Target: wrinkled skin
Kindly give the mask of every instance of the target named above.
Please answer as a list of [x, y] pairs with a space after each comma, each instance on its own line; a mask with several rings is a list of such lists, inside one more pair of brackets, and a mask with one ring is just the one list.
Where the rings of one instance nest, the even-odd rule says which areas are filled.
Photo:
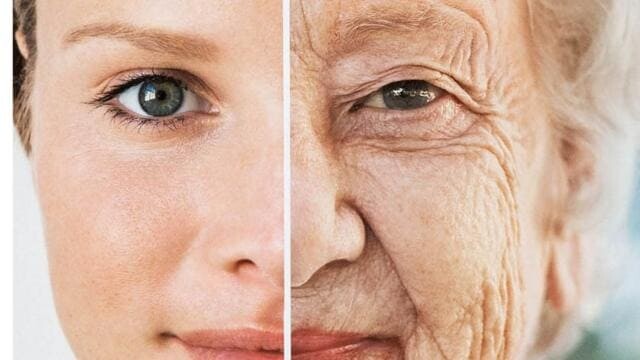
[[[32, 102], [33, 131], [31, 159], [45, 221], [51, 275], [58, 315], [76, 356], [81, 359], [189, 359], [189, 355], [176, 340], [165, 336], [198, 330], [247, 328], [282, 332], [282, 201], [282, 63], [281, 10], [279, 2], [189, 1], [71, 1], [49, 0], [37, 2], [37, 60]], [[207, 86], [191, 87], [199, 96], [219, 108], [219, 114], [194, 113], [174, 128], [150, 127], [113, 120], [109, 114], [88, 104], [100, 90], [134, 71], [152, 69], [176, 69], [200, 79]], [[72, 43], [64, 42], [70, 32], [84, 25], [112, 22], [193, 37], [214, 45], [214, 53], [202, 58], [145, 50], [127, 41], [106, 36], [84, 38]]]
[[[386, 339], [393, 345], [352, 356], [369, 359], [523, 359], [533, 346], [542, 306], [547, 299], [560, 311], [569, 305], [563, 298], [571, 284], [571, 275], [559, 281], [554, 271], [567, 273], [565, 262], [554, 264], [554, 247], [548, 245], [560, 236], [547, 229], [563, 183], [563, 164], [536, 81], [524, 1], [303, 1], [292, 2], [292, 224], [293, 330], [359, 334], [375, 339]], [[414, 110], [350, 109], [355, 102], [389, 83], [409, 79], [426, 80], [446, 92], [426, 107]]]

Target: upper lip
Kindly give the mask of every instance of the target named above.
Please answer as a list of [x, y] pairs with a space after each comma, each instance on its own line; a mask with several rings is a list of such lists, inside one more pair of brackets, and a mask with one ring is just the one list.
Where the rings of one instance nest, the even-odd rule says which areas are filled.
[[310, 330], [298, 330], [293, 332], [291, 342], [293, 355], [309, 354], [312, 353], [321, 352], [333, 349], [341, 348], [360, 343], [368, 339], [368, 337], [360, 334], [348, 333], [332, 333]]
[[205, 348], [217, 350], [237, 350], [255, 352], [282, 352], [283, 346], [283, 335], [279, 332], [274, 332], [252, 329], [224, 329], [222, 330], [201, 330], [175, 335], [181, 342], [190, 347]]

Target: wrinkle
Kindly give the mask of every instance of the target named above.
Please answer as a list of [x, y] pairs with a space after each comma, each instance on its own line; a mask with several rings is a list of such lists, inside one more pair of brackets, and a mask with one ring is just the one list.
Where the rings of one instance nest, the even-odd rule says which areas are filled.
[[[379, 243], [375, 238], [369, 235], [362, 257], [352, 263], [333, 264], [325, 267], [312, 278], [304, 287], [292, 289], [293, 321], [294, 329], [311, 328], [342, 332], [367, 333], [371, 336], [382, 338], [399, 338], [406, 327], [413, 325], [413, 305], [408, 299], [397, 278], [397, 274], [391, 268], [392, 262], [384, 256]], [[368, 309], [376, 309], [372, 314]]]
[[[500, 153], [492, 146], [481, 147], [492, 154], [497, 161], [505, 176], [506, 188], [501, 181], [496, 183], [508, 210], [506, 215], [510, 220], [505, 224], [504, 235], [507, 242], [501, 256], [501, 264], [503, 277], [500, 287], [501, 302], [505, 304], [506, 318], [501, 337], [506, 343], [497, 345], [496, 356], [500, 354], [502, 358], [509, 358], [514, 351], [511, 339], [517, 338], [518, 334], [522, 333], [521, 329], [514, 329], [514, 319], [523, 319], [523, 308], [519, 308], [519, 313], [515, 310], [516, 304], [522, 303], [517, 298], [517, 292], [514, 288], [521, 288], [522, 276], [517, 265], [516, 253], [521, 240], [517, 201], [517, 185], [514, 168], [509, 164], [514, 164], [512, 148], [509, 138], [499, 127], [490, 124], [490, 131], [498, 141], [498, 146], [502, 149]], [[515, 336], [510, 332], [516, 332]]]
[[487, 329], [486, 325], [489, 321], [489, 315], [487, 309], [489, 305], [488, 300], [489, 302], [489, 296], [488, 289], [487, 285], [482, 287], [482, 302], [481, 309], [482, 317], [481, 330], [478, 334], [481, 336], [480, 353], [480, 358], [484, 357], [489, 351], [488, 346], [489, 346], [486, 333]]
[[[416, 44], [416, 34], [434, 37], [439, 31], [451, 39], [444, 42], [446, 50], [439, 54], [429, 53], [437, 50], [442, 41], [438, 37], [426, 43], [422, 40], [425, 45], [435, 40], [435, 49], [431, 46], [421, 50], [422, 56], [433, 56], [448, 73], [456, 73], [455, 77], [475, 98], [484, 99], [488, 91], [488, 75], [495, 66], [495, 51], [488, 26], [481, 18], [451, 6], [436, 6], [430, 3], [422, 8], [411, 10], [388, 6], [371, 7], [364, 11], [364, 15], [348, 17], [343, 16], [337, 30], [336, 42], [331, 44], [331, 58], [339, 59], [384, 39], [381, 35], [385, 33], [399, 36], [412, 44]], [[461, 25], [453, 28], [451, 23]], [[452, 46], [451, 41], [457, 44]], [[386, 48], [390, 46], [387, 41]]]
[[[299, 6], [302, 22], [303, 29], [302, 34], [296, 33], [302, 36], [305, 39], [298, 39], [298, 41], [293, 41], [291, 45], [292, 49], [292, 53], [297, 54], [297, 58], [304, 64], [309, 65], [306, 61], [306, 56], [301, 55], [304, 53], [306, 55], [307, 51], [314, 55], [318, 59], [327, 64], [327, 60], [316, 47], [311, 36], [311, 29], [309, 16], [305, 8], [304, 1], [301, 0], [296, 2]], [[308, 69], [312, 69], [314, 66], [308, 66]], [[307, 44], [306, 48], [302, 45]], [[300, 48], [299, 48], [295, 45], [300, 45]]]
[[450, 360], [449, 359], [444, 351], [444, 350], [434, 333], [433, 329], [432, 328], [428, 323], [429, 322], [425, 322], [424, 328], [426, 329], [428, 335], [443, 359], [448, 360]]

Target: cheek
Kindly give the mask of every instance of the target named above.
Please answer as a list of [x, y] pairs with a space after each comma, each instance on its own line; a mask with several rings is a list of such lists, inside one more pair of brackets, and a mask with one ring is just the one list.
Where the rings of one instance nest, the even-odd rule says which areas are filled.
[[[426, 301], [432, 306], [439, 300], [435, 295], [453, 292], [465, 296], [472, 289], [471, 284], [477, 289], [477, 279], [485, 277], [500, 265], [499, 260], [507, 245], [515, 240], [516, 230], [513, 225], [509, 195], [504, 192], [504, 186], [498, 172], [488, 166], [477, 166], [471, 156], [463, 155], [415, 157], [399, 160], [382, 157], [373, 157], [366, 161], [370, 180], [365, 187], [368, 207], [366, 211], [370, 219], [372, 228], [395, 259], [419, 302]], [[422, 282], [426, 277], [430, 284], [426, 287]], [[452, 276], [459, 280], [451, 282]]]
[[100, 110], [93, 109], [82, 103], [90, 96], [80, 90], [86, 85], [70, 86], [65, 84], [66, 77], [50, 78], [46, 71], [51, 64], [43, 61], [40, 71], [41, 80], [34, 89], [33, 118], [33, 162], [34, 174], [44, 218], [51, 274], [57, 301], [71, 301], [69, 308], [82, 302], [107, 312], [118, 308], [126, 298], [145, 297], [166, 278], [178, 260], [196, 231], [193, 200], [186, 189], [188, 174], [183, 165], [185, 154], [157, 151], [129, 141], [120, 140], [113, 135], [118, 127]]
[[[159, 295], [160, 288], [176, 267], [197, 231], [196, 217], [184, 190], [182, 170], [170, 165], [171, 161], [124, 160], [116, 154], [94, 154], [85, 152], [73, 157], [62, 156], [53, 145], [50, 151], [34, 154], [36, 176], [44, 218], [52, 280], [61, 317], [73, 310], [75, 317], [86, 315], [90, 317], [121, 317], [134, 312], [145, 315], [149, 310], [135, 309], [136, 304], [153, 304], [152, 298]], [[145, 316], [136, 316], [141, 321]], [[85, 309], [81, 314], [77, 308]]]
[[[394, 263], [399, 276], [416, 308], [419, 325], [417, 331], [428, 329], [428, 336], [437, 340], [443, 348], [463, 350], [465, 355], [484, 340], [499, 342], [518, 339], [521, 329], [522, 310], [520, 265], [517, 258], [519, 245], [519, 228], [513, 184], [496, 153], [482, 148], [467, 146], [442, 150], [396, 154], [385, 152], [364, 152], [352, 158], [351, 178], [362, 180], [353, 186], [362, 206], [364, 215]], [[497, 344], [493, 354], [500, 352]]]

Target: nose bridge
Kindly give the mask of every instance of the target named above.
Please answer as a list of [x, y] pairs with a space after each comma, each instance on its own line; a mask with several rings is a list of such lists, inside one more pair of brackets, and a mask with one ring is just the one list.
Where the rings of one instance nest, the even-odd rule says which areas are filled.
[[[197, 200], [201, 205], [202, 229], [199, 236], [198, 256], [205, 265], [207, 271], [230, 273], [248, 284], [253, 284], [256, 280], [279, 287], [283, 287], [284, 199], [282, 136], [277, 135], [275, 128], [263, 133], [261, 141], [246, 141], [243, 147], [244, 155], [228, 155], [234, 160], [225, 173], [213, 175], [204, 166], [199, 170], [206, 189], [201, 194], [203, 198]], [[223, 177], [225, 186], [221, 189], [218, 182], [211, 180], [207, 182], [207, 177]]]
[[235, 258], [230, 258], [230, 262], [234, 262], [238, 264], [254, 265], [256, 271], [278, 287], [282, 287], [283, 283], [284, 212], [283, 207], [283, 192], [282, 171], [273, 171], [272, 181], [267, 181], [263, 178], [254, 178], [253, 196], [249, 195], [245, 200], [246, 204], [244, 212], [239, 213], [239, 225], [236, 231], [237, 235], [233, 245], [238, 250], [238, 254]]
[[326, 143], [321, 137], [323, 132], [316, 129], [313, 125], [327, 123], [329, 119], [318, 119], [322, 114], [313, 98], [296, 97], [296, 92], [291, 92], [295, 95], [292, 101], [292, 209], [292, 286], [300, 286], [307, 282], [319, 269], [332, 262], [341, 260], [354, 261], [360, 254], [364, 246], [364, 227], [357, 213], [341, 200], [339, 184], [339, 172]]

